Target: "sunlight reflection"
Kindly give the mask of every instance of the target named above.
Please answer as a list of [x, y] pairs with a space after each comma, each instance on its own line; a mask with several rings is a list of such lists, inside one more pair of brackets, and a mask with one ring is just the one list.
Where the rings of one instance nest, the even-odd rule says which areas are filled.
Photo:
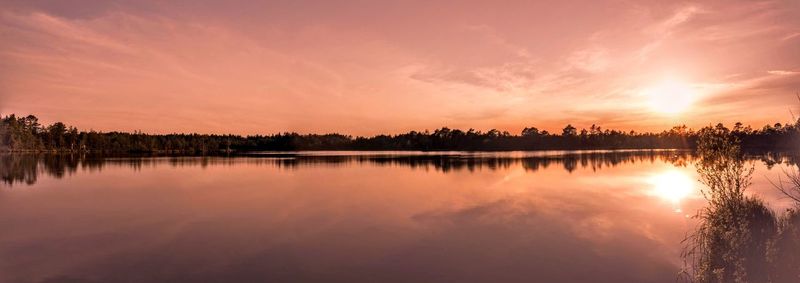
[[680, 201], [690, 196], [694, 190], [694, 180], [685, 173], [677, 170], [670, 170], [651, 176], [648, 181], [653, 185], [652, 190], [653, 194], [663, 199], [671, 202], [675, 207], [675, 212], [681, 212]]

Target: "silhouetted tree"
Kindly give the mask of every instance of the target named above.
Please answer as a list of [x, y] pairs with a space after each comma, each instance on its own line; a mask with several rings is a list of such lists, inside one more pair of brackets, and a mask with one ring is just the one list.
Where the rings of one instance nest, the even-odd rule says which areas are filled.
[[562, 136], [569, 137], [571, 137], [577, 135], [577, 131], [575, 127], [574, 127], [570, 124], [568, 124], [562, 131]]
[[535, 127], [527, 127], [523, 129], [521, 133], [521, 136], [526, 137], [538, 137], [540, 134], [539, 129]]
[[[519, 136], [496, 129], [483, 132], [472, 129], [465, 131], [444, 127], [433, 131], [411, 132], [395, 135], [378, 135], [370, 137], [355, 137], [339, 134], [311, 134], [285, 133], [247, 136], [184, 134], [151, 135], [137, 131], [133, 133], [82, 131], [59, 122], [46, 126], [41, 126], [37, 117], [31, 115], [23, 117], [9, 115], [0, 119], [0, 150], [29, 151], [92, 151], [142, 153], [147, 152], [202, 153], [271, 150], [501, 150], [597, 149], [646, 149], [669, 148], [694, 148], [698, 134], [683, 125], [658, 133], [639, 133], [632, 131], [626, 132], [601, 128], [594, 124], [587, 130], [578, 131], [573, 125], [567, 125], [558, 136], [533, 127], [524, 128]], [[734, 127], [733, 133], [741, 142], [743, 148], [754, 149], [797, 149], [800, 144], [800, 124], [796, 123], [769, 125], [760, 130], [755, 130], [740, 123]]]

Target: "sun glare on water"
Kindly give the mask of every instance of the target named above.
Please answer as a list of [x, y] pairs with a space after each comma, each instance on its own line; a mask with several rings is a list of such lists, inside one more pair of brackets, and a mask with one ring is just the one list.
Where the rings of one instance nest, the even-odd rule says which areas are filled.
[[654, 175], [649, 178], [649, 183], [652, 184], [652, 193], [656, 196], [670, 202], [676, 206], [676, 212], [681, 212], [679, 205], [682, 200], [692, 195], [695, 188], [695, 181], [685, 173], [677, 170], [671, 170]]
[[676, 115], [685, 112], [691, 107], [695, 100], [696, 92], [689, 84], [676, 80], [665, 80], [658, 84], [644, 90], [643, 93], [653, 111], [663, 114], [670, 115]]

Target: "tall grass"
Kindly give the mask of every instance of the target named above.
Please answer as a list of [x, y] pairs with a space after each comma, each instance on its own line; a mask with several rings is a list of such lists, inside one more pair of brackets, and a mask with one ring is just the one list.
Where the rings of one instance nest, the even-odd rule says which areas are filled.
[[773, 259], [773, 282], [800, 282], [800, 168], [789, 171], [784, 171], [786, 181], [780, 181], [776, 184], [772, 184], [786, 197], [794, 201], [796, 206], [794, 209], [790, 209], [778, 219], [778, 234], [773, 242], [773, 246], [774, 250], [771, 259]]
[[[701, 191], [709, 204], [697, 213], [698, 225], [695, 231], [687, 236], [684, 242], [683, 256], [686, 263], [681, 279], [688, 282], [800, 282], [800, 213], [795, 209], [779, 216], [768, 208], [762, 200], [745, 194], [747, 188], [751, 183], [753, 167], [747, 165], [744, 161], [738, 139], [726, 128], [719, 126], [702, 129], [698, 142], [698, 155], [697, 170], [705, 188]], [[800, 185], [792, 189], [784, 189], [785, 192], [800, 192]]]

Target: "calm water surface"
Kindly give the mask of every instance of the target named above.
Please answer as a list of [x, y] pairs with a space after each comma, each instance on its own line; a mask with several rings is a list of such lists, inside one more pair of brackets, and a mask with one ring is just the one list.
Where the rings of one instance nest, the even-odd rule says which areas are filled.
[[[591, 152], [431, 153], [385, 152], [334, 152], [260, 153], [238, 157], [184, 157], [108, 158], [68, 156], [0, 155], [0, 282], [460, 282], [674, 282], [682, 266], [680, 241], [695, 225], [690, 216], [704, 205], [690, 152], [673, 151], [645, 152]], [[773, 155], [752, 157], [756, 170], [750, 192], [761, 195], [777, 211], [790, 206], [771, 186], [767, 179], [776, 180], [783, 170], [797, 167], [791, 157]]]

